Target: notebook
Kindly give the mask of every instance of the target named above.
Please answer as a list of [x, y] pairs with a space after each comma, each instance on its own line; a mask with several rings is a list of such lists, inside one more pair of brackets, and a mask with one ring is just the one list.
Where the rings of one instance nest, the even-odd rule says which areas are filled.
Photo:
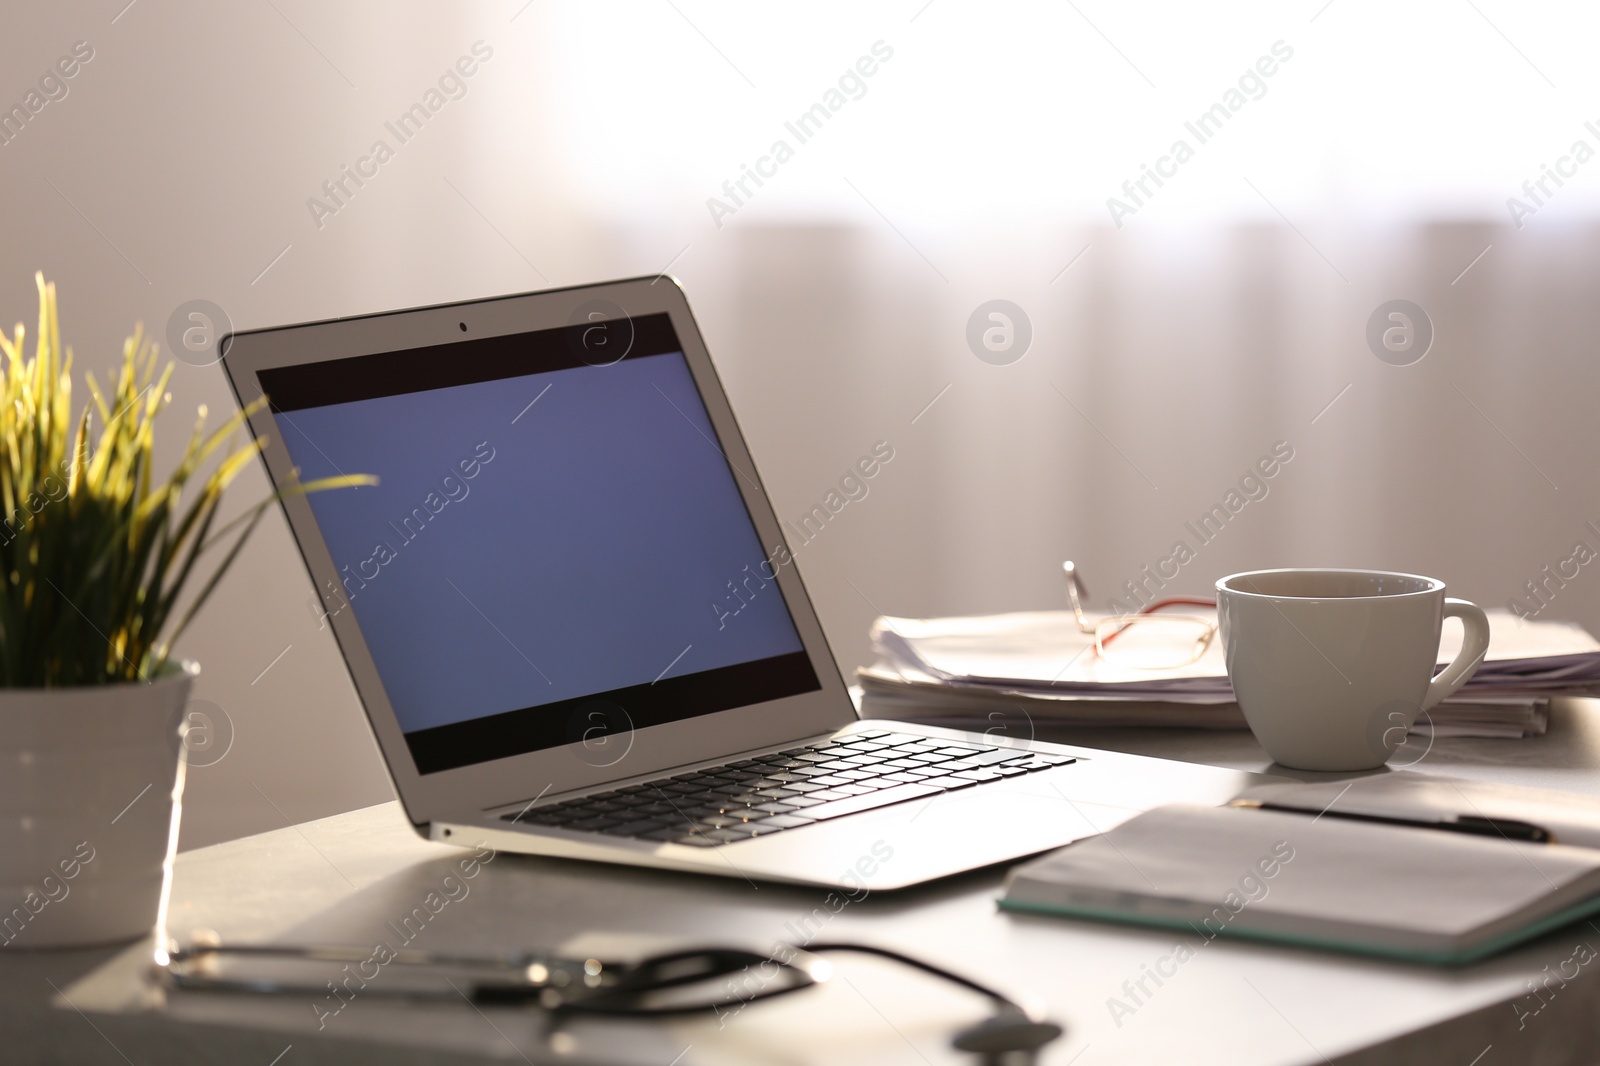
[[[1224, 935], [1436, 964], [1460, 964], [1484, 958], [1600, 910], [1600, 848], [1512, 839], [1542, 813], [1537, 790], [1516, 790], [1518, 823], [1501, 827], [1492, 811], [1513, 809], [1482, 801], [1496, 787], [1460, 782], [1440, 786], [1440, 778], [1397, 784], [1379, 774], [1380, 785], [1363, 787], [1346, 815], [1343, 795], [1324, 813], [1250, 806], [1167, 805], [1014, 869], [999, 904], [1006, 909], [1163, 927], [1211, 939]], [[1439, 826], [1456, 815], [1437, 802], [1456, 785], [1464, 786], [1461, 807], [1488, 822], [1446, 832]], [[1321, 783], [1257, 790], [1288, 806], [1329, 787]], [[1579, 827], [1586, 814], [1552, 792], [1549, 812]], [[1476, 789], [1478, 805], [1465, 797]]]

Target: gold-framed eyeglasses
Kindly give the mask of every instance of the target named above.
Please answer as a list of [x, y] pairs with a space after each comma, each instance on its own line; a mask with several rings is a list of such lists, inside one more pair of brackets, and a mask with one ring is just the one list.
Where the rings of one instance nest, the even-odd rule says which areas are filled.
[[1083, 605], [1089, 596], [1074, 562], [1066, 559], [1062, 565], [1070, 607], [1081, 632], [1093, 636], [1095, 653], [1106, 663], [1137, 669], [1171, 669], [1191, 665], [1205, 654], [1216, 632], [1216, 623], [1197, 616], [1159, 613], [1175, 607], [1216, 608], [1215, 600], [1190, 597], [1172, 597], [1154, 601], [1132, 614], [1115, 615], [1094, 622], [1088, 617]]

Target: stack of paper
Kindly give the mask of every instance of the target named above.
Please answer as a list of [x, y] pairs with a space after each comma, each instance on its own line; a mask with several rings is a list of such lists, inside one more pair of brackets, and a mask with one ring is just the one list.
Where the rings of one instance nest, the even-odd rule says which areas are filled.
[[[962, 728], [989, 728], [998, 714], [1025, 714], [1040, 721], [1077, 726], [1182, 726], [1204, 728], [1246, 728], [1226, 674], [1220, 639], [1213, 639], [1203, 657], [1186, 667], [1155, 670], [1121, 666], [1096, 654], [1092, 637], [1081, 632], [1070, 611], [1050, 611], [933, 619], [879, 618], [871, 630], [878, 663], [857, 673], [863, 690], [863, 713], [870, 717], [914, 718]], [[1413, 731], [1438, 735], [1510, 737], [1544, 733], [1547, 723], [1550, 696], [1600, 694], [1600, 643], [1577, 624], [1520, 620], [1506, 612], [1490, 611], [1491, 643], [1487, 659], [1465, 687], [1418, 722]], [[1448, 621], [1442, 642], [1440, 664], [1450, 661], [1461, 644], [1460, 623]]]

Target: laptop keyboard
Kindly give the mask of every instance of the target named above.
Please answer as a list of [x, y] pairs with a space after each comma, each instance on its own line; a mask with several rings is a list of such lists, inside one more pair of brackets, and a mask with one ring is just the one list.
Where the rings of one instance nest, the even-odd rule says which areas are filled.
[[890, 732], [861, 732], [836, 740], [739, 761], [502, 816], [507, 821], [618, 837], [711, 847], [811, 825], [824, 820], [1074, 763], [1075, 758]]

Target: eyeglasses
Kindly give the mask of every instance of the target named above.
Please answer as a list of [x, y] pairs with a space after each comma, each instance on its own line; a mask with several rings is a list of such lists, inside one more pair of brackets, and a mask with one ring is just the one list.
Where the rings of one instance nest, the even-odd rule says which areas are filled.
[[1155, 601], [1143, 607], [1137, 613], [1111, 616], [1096, 622], [1089, 620], [1082, 604], [1089, 596], [1074, 563], [1068, 559], [1062, 565], [1070, 605], [1079, 630], [1094, 637], [1094, 647], [1098, 656], [1107, 663], [1137, 669], [1171, 669], [1195, 663], [1205, 654], [1216, 631], [1216, 623], [1191, 615], [1155, 614], [1172, 607], [1216, 608], [1214, 600], [1189, 597], [1173, 597]]
[[833, 966], [818, 955], [828, 952], [851, 952], [886, 958], [971, 990], [995, 1002], [997, 1013], [955, 1034], [951, 1043], [959, 1050], [977, 1053], [983, 1062], [1032, 1061], [1037, 1050], [1062, 1035], [1063, 1027], [1030, 1011], [995, 988], [907, 955], [870, 945], [842, 942], [781, 946], [769, 955], [736, 948], [691, 949], [658, 955], [628, 964], [515, 952], [492, 956], [466, 956], [406, 949], [382, 950], [336, 945], [225, 944], [207, 930], [186, 947], [173, 943], [156, 955], [155, 974], [169, 989], [306, 996], [329, 1016], [363, 995], [443, 1000], [464, 999], [476, 1005], [523, 1006], [543, 1010], [555, 1020], [585, 1016], [655, 1018], [708, 1012], [725, 1019], [750, 1004], [828, 982]]

